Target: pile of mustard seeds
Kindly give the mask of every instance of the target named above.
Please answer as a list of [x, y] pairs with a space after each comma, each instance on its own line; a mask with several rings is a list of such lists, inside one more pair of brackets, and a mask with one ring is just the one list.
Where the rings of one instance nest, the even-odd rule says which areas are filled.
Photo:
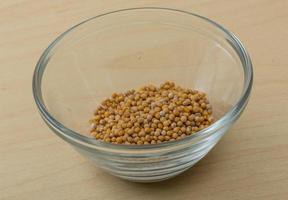
[[177, 86], [172, 82], [166, 82], [159, 87], [153, 85], [145, 86], [137, 90], [130, 90], [124, 93], [115, 93], [109, 98], [103, 101], [96, 110], [93, 117], [90, 121], [91, 125], [91, 135], [97, 139], [110, 143], [119, 144], [135, 145], [154, 144], [181, 139], [205, 128], [213, 123], [212, 108], [205, 93], [195, 90], [187, 89]]

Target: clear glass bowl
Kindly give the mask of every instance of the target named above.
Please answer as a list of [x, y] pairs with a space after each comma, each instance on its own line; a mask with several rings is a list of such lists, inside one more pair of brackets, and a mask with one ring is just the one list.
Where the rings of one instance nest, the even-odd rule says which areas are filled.
[[[61, 35], [45, 50], [36, 67], [33, 79], [33, 91], [35, 100], [43, 119], [52, 131], [69, 143], [80, 153], [101, 168], [116, 176], [132, 181], [145, 182], [160, 181], [175, 176], [188, 169], [205, 156], [237, 119], [246, 106], [252, 85], [252, 65], [248, 54], [237, 37], [218, 24], [204, 17], [183, 11], [164, 8], [131, 8], [112, 12], [91, 18], [71, 28]], [[152, 145], [133, 146], [110, 144], [99, 141], [89, 136], [89, 121], [98, 103], [104, 98], [109, 96], [114, 92], [121, 92], [144, 85], [152, 83], [157, 85], [167, 80], [172, 81], [181, 86], [200, 90], [206, 92], [212, 104], [214, 112], [217, 121], [209, 127], [195, 134], [180, 140]]]

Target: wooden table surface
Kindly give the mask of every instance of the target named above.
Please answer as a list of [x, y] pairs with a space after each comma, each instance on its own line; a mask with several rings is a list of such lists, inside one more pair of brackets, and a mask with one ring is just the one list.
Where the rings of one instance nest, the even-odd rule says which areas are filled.
[[[288, 199], [288, 105], [288, 48], [288, 0], [247, 0], [241, 1], [219, 0], [203, 0], [199, 1], [179, 0], [141, 0], [137, 1], [117, 0], [82, 0], [51, 0], [47, 1], [25, 0], [0, 0], [0, 199], [16, 200], [49, 199], [57, 200], [112, 199], [126, 200], [131, 199], [195, 199], [199, 200], [216, 199], [255, 199]], [[52, 133], [41, 120], [32, 97], [31, 80], [34, 67], [43, 50], [57, 35], [73, 25], [93, 16], [117, 9], [140, 6], [155, 6], [176, 8], [197, 13], [208, 17], [222, 24], [241, 38], [251, 55], [253, 61], [255, 77], [253, 91], [248, 107], [240, 119], [213, 150], [197, 165], [183, 174], [173, 179], [161, 183], [145, 184], [138, 184], [124, 181], [111, 176], [92, 166], [66, 143]]]

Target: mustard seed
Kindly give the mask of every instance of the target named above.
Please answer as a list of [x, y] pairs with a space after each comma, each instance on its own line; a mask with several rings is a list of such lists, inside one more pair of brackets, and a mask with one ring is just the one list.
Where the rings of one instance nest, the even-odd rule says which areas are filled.
[[172, 138], [176, 139], [178, 136], [178, 134], [174, 132], [172, 135]]
[[142, 145], [143, 143], [140, 139], [138, 142], [137, 140], [137, 145]]
[[152, 139], [151, 144], [156, 144], [156, 142], [157, 141], [153, 140]]
[[187, 121], [187, 117], [185, 116], [183, 116], [179, 119], [183, 122], [186, 122]]
[[165, 141], [169, 141], [171, 138], [171, 137], [167, 135], [165, 136], [164, 137]]
[[212, 107], [205, 93], [195, 90], [187, 89], [177, 86], [172, 82], [167, 81], [158, 88], [152, 85], [144, 86], [137, 90], [133, 89], [123, 93], [113, 93], [110, 98], [105, 99], [98, 107], [95, 111], [94, 115], [90, 121], [90, 135], [96, 139], [115, 144], [140, 145], [147, 144], [155, 144], [167, 141], [171, 141], [183, 138], [207, 127], [213, 123], [214, 119], [212, 115]]
[[184, 124], [183, 123], [182, 121], [178, 121], [177, 124], [178, 127], [180, 127]]

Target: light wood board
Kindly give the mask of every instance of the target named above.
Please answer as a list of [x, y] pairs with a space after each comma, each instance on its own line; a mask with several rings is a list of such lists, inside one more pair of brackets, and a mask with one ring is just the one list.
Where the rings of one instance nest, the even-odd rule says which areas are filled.
[[[0, 0], [0, 199], [14, 200], [51, 199], [55, 200], [62, 199], [76, 200], [93, 199], [109, 200], [182, 199], [212, 200], [219, 199], [263, 200], [280, 199], [288, 199], [288, 52], [288, 0], [247, 0], [241, 1], [219, 0], [203, 0], [199, 1], [189, 0], [141, 0], [137, 1], [117, 0], [51, 0], [47, 1], [25, 0]], [[73, 25], [93, 16], [110, 11], [123, 8], [140, 6], [156, 6], [182, 9], [206, 16], [220, 23], [235, 33], [244, 43], [251, 55], [253, 61], [255, 75], [253, 91], [248, 107], [240, 119], [213, 150], [197, 165], [183, 174], [175, 178], [164, 182], [151, 184], [138, 184], [124, 181], [109, 175], [94, 167], [78, 154], [67, 144], [51, 132], [42, 121], [38, 113], [32, 97], [31, 81], [34, 67], [39, 57], [48, 44], [59, 34]]]

